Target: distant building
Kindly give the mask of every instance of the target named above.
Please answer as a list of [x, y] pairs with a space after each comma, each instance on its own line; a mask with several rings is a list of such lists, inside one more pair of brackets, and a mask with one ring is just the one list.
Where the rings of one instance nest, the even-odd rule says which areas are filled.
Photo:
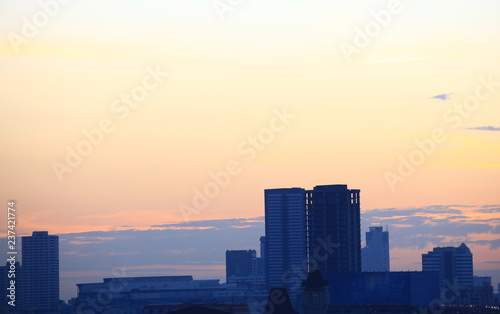
[[449, 304], [454, 303], [462, 303], [461, 299], [462, 297], [460, 292], [467, 288], [473, 286], [473, 256], [469, 248], [463, 243], [458, 247], [438, 247], [430, 251], [426, 254], [422, 254], [422, 270], [431, 272], [433, 271], [439, 273], [440, 283], [440, 289], [449, 291], [455, 296], [449, 296]]
[[256, 250], [226, 250], [226, 278], [247, 276], [251, 276], [256, 275]]
[[261, 236], [260, 239], [260, 257], [264, 259], [265, 259], [266, 245], [266, 238], [265, 236]]
[[498, 283], [497, 288], [497, 292], [494, 296], [494, 303], [496, 306], [500, 306], [500, 283]]
[[473, 276], [473, 282], [474, 282], [473, 286], [466, 289], [466, 294], [467, 300], [465, 303], [468, 305], [480, 306], [481, 307], [490, 306], [494, 305], [494, 294], [493, 287], [491, 284], [491, 277], [483, 277]]
[[307, 258], [306, 225], [306, 211], [305, 190], [301, 188], [286, 188], [282, 189], [269, 189], [265, 190], [265, 237], [266, 241], [265, 258], [266, 280], [268, 288], [281, 287], [288, 288], [288, 294], [293, 303], [297, 302], [297, 297], [300, 292], [300, 285], [306, 274], [307, 269], [305, 269]]
[[220, 284], [218, 279], [212, 280], [193, 280], [192, 276], [159, 276], [157, 277], [126, 277], [104, 278], [102, 283], [87, 283], [77, 284], [78, 290], [78, 297], [72, 303], [78, 313], [102, 312], [104, 309], [116, 312], [140, 312], [147, 305], [157, 304], [161, 305], [222, 303], [235, 304], [247, 304], [246, 290], [238, 288], [234, 285]]
[[436, 300], [440, 300], [439, 277], [438, 273], [434, 272], [372, 272], [350, 273], [335, 273], [327, 274], [326, 278], [329, 285], [329, 295], [330, 307], [348, 307], [371, 306], [409, 306], [413, 307], [428, 306]]
[[490, 276], [473, 276], [473, 286], [481, 287], [482, 286], [491, 286], [492, 281]]
[[265, 257], [266, 239], [263, 235], [261, 238], [260, 236], [260, 257], [257, 258], [257, 273], [255, 273], [259, 276], [264, 276], [265, 278]]
[[22, 280], [19, 289], [21, 304], [21, 308], [25, 310], [32, 311], [37, 310], [43, 312], [48, 312], [57, 311], [59, 308], [59, 237], [54, 235], [49, 235], [47, 231], [34, 231], [31, 236], [22, 237]]
[[362, 261], [362, 271], [367, 272], [386, 272], [390, 271], [389, 244], [389, 231], [383, 231], [383, 227], [369, 227], [369, 232], [366, 232], [366, 246], [361, 249]]
[[360, 190], [348, 189], [346, 185], [320, 185], [306, 192], [308, 232], [309, 264], [309, 269], [318, 269], [324, 274], [330, 273], [361, 272], [361, 241], [360, 218]]

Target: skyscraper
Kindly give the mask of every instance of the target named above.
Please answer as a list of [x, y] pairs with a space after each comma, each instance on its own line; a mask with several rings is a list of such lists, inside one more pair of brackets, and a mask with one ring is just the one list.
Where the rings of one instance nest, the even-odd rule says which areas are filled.
[[307, 273], [307, 269], [304, 269], [307, 261], [306, 222], [306, 213], [305, 190], [301, 188], [286, 188], [284, 189], [271, 189], [265, 190], [265, 239], [266, 243], [265, 247], [266, 283], [269, 288], [282, 287], [286, 287], [293, 304], [297, 299], [297, 295], [300, 291], [300, 286]]
[[265, 236], [261, 236], [260, 239], [260, 257], [264, 259], [265, 259], [266, 242], [266, 240]]
[[370, 232], [366, 232], [366, 246], [361, 250], [362, 260], [362, 270], [365, 272], [386, 272], [390, 271], [389, 254], [389, 231], [383, 231], [383, 227], [369, 227]]
[[257, 258], [257, 275], [259, 276], [263, 276], [265, 279], [265, 253], [266, 241], [265, 236], [261, 236], [260, 239], [260, 257]]
[[473, 256], [469, 248], [463, 243], [458, 247], [438, 247], [433, 249], [426, 254], [422, 254], [422, 270], [439, 272], [440, 282], [440, 287], [442, 290], [446, 288], [451, 290], [464, 288], [468, 286], [473, 286]]
[[324, 185], [314, 187], [314, 189], [306, 192], [307, 198], [308, 247], [309, 263], [310, 269], [319, 269], [324, 274], [332, 273], [361, 272], [361, 241], [360, 218], [360, 190], [348, 189], [346, 185]]
[[21, 308], [31, 311], [36, 310], [44, 312], [57, 311], [59, 307], [59, 236], [49, 235], [47, 231], [34, 231], [31, 236], [22, 237], [22, 266], [23, 272], [22, 281], [20, 289], [21, 297]]
[[231, 277], [240, 277], [251, 276], [256, 275], [256, 250], [226, 250], [226, 279], [228, 282]]

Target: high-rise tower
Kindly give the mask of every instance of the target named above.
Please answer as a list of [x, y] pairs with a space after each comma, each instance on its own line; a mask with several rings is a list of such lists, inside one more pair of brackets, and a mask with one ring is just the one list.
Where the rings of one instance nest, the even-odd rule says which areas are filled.
[[297, 300], [297, 296], [300, 292], [300, 286], [307, 273], [305, 267], [307, 259], [306, 236], [306, 213], [305, 190], [301, 188], [286, 188], [284, 189], [271, 189], [265, 190], [265, 234], [266, 246], [265, 244], [266, 283], [269, 288], [286, 287], [293, 303]]
[[[360, 190], [348, 189], [346, 185], [323, 185], [314, 187], [314, 189], [306, 192], [307, 200], [308, 245], [309, 265], [310, 269], [318, 269], [324, 274], [332, 273], [361, 272], [361, 241], [360, 218]], [[321, 257], [316, 258], [316, 255]]]
[[383, 227], [381, 226], [379, 227], [369, 227], [369, 232], [366, 232], [366, 246], [361, 250], [362, 256], [362, 271], [367, 272], [390, 272], [389, 251], [389, 231], [383, 231]]
[[48, 231], [34, 231], [31, 236], [22, 237], [22, 281], [20, 289], [21, 296], [20, 300], [22, 309], [30, 311], [36, 310], [44, 312], [48, 312], [57, 311], [59, 307], [59, 240], [58, 236], [52, 235], [48, 235]]
[[422, 271], [434, 271], [439, 273], [441, 289], [456, 289], [460, 290], [469, 286], [473, 286], [473, 256], [469, 248], [463, 243], [458, 247], [437, 247], [430, 251], [426, 254], [422, 254]]

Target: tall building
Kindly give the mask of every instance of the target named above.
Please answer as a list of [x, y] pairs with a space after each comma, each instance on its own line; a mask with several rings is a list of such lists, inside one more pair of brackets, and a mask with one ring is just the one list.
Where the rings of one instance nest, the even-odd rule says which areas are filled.
[[306, 220], [306, 211], [305, 190], [301, 188], [286, 188], [282, 189], [269, 189], [265, 190], [265, 257], [266, 283], [269, 288], [286, 287], [293, 303], [297, 300], [297, 296], [300, 292], [300, 286], [307, 273], [307, 269], [303, 269], [307, 261]]
[[383, 231], [383, 227], [379, 227], [369, 227], [369, 232], [366, 232], [366, 246], [361, 250], [362, 262], [362, 272], [390, 272], [389, 251], [389, 231]]
[[266, 242], [266, 240], [265, 236], [261, 236], [260, 239], [260, 257], [264, 259], [265, 259]]
[[226, 279], [228, 282], [230, 277], [240, 277], [251, 276], [256, 275], [256, 250], [226, 250]]
[[301, 284], [310, 270], [319, 270], [323, 273], [361, 272], [360, 197], [360, 190], [349, 190], [346, 185], [323, 185], [307, 191], [301, 188], [265, 189], [265, 226], [266, 230], [265, 247], [266, 281], [268, 288], [279, 287], [287, 288], [293, 305], [297, 305], [301, 292]]
[[333, 273], [356, 272], [361, 272], [361, 241], [360, 218], [360, 190], [348, 189], [346, 185], [324, 185], [314, 187], [314, 189], [306, 192], [307, 206], [308, 240], [309, 269], [318, 269], [324, 274]]
[[[473, 286], [473, 256], [469, 248], [463, 243], [458, 247], [437, 247], [430, 251], [426, 254], [422, 254], [422, 271], [434, 271], [439, 273], [440, 283], [441, 290], [445, 289], [454, 290], [461, 290], [469, 286]], [[459, 298], [458, 294], [455, 298]]]
[[261, 236], [260, 239], [260, 257], [257, 258], [257, 275], [260, 276], [264, 276], [265, 279], [265, 249], [266, 243], [265, 236]]
[[21, 308], [30, 311], [36, 310], [46, 312], [57, 311], [59, 307], [59, 237], [54, 235], [49, 235], [47, 231], [34, 231], [31, 236], [22, 237], [22, 285], [19, 290], [21, 294]]

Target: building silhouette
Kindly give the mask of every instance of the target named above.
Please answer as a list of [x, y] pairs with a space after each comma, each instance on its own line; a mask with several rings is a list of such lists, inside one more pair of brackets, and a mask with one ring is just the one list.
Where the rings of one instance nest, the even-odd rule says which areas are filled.
[[472, 305], [481, 307], [490, 306], [494, 305], [494, 290], [491, 284], [491, 277], [487, 276], [473, 276], [473, 287], [469, 287], [467, 291], [467, 295], [468, 299], [467, 305]]
[[226, 250], [226, 278], [228, 282], [230, 277], [237, 277], [252, 276], [256, 275], [256, 250]]
[[[438, 273], [421, 271], [401, 272], [397, 272], [369, 272], [347, 273], [330, 273], [325, 276], [329, 286], [329, 306], [340, 309], [347, 309], [355, 307], [366, 307], [367, 312], [360, 313], [428, 313], [426, 312], [418, 312], [394, 309], [390, 312], [378, 311], [374, 308], [371, 309], [367, 306], [415, 307], [428, 306], [436, 300], [440, 300], [441, 296], [439, 286], [439, 277]], [[355, 311], [342, 311], [337, 313], [355, 313]]]
[[289, 297], [294, 305], [297, 300], [297, 297], [300, 292], [300, 286], [302, 281], [307, 273], [304, 267], [307, 261], [306, 218], [306, 211], [305, 190], [301, 188], [285, 188], [283, 189], [265, 189], [265, 260], [266, 282], [268, 289], [273, 288], [282, 287], [287, 288]]
[[329, 300], [329, 286], [327, 281], [323, 279], [322, 273], [318, 270], [313, 270], [309, 272], [307, 278], [303, 282], [301, 287], [302, 291], [302, 307], [299, 313], [304, 314], [326, 314], [330, 303]]
[[257, 275], [260, 276], [265, 276], [265, 254], [266, 240], [265, 236], [261, 236], [260, 239], [260, 257], [257, 258]]
[[77, 284], [78, 290], [78, 297], [71, 301], [78, 313], [103, 313], [105, 309], [113, 313], [140, 313], [147, 306], [155, 313], [160, 313], [160, 309], [164, 310], [169, 305], [206, 305], [210, 307], [220, 307], [215, 304], [228, 306], [236, 304], [242, 305], [247, 303], [245, 290], [236, 289], [234, 285], [220, 284], [219, 279], [194, 280], [191, 275], [185, 276], [163, 276], [141, 277], [125, 277], [103, 278], [103, 282]]
[[52, 312], [59, 309], [59, 237], [54, 235], [49, 235], [47, 231], [34, 231], [31, 236], [22, 237], [22, 278], [21, 285], [19, 290], [20, 294], [21, 308], [28, 311]]
[[263, 314], [300, 314], [296, 311], [295, 311], [292, 305], [292, 301], [289, 296], [286, 288], [271, 288], [266, 306], [264, 310]]
[[[308, 247], [309, 251], [309, 269], [319, 269], [323, 274], [331, 273], [361, 272], [361, 241], [360, 218], [360, 190], [348, 189], [346, 185], [324, 185], [314, 187], [314, 189], [306, 192], [307, 206]], [[314, 258], [318, 252], [325, 252], [320, 255], [325, 258]], [[326, 243], [329, 248], [324, 248]]]
[[300, 299], [302, 282], [306, 277], [309, 270], [315, 269], [324, 274], [335, 273], [361, 272], [360, 190], [349, 190], [346, 185], [322, 185], [306, 191], [302, 188], [292, 188], [270, 189], [265, 190], [265, 226], [266, 230], [265, 247], [266, 282], [268, 289], [279, 287], [286, 288], [293, 306], [297, 306]]
[[367, 272], [386, 272], [390, 271], [389, 252], [389, 231], [383, 231], [383, 227], [369, 227], [370, 232], [366, 232], [366, 246], [361, 250], [362, 262], [362, 271]]
[[422, 254], [422, 271], [433, 271], [439, 273], [440, 287], [441, 291], [449, 291], [449, 294], [454, 294], [448, 298], [451, 300], [447, 303], [464, 303], [463, 299], [466, 298], [467, 293], [465, 292], [468, 288], [473, 286], [473, 256], [469, 248], [463, 243], [458, 247], [437, 247], [430, 251], [426, 254]]

